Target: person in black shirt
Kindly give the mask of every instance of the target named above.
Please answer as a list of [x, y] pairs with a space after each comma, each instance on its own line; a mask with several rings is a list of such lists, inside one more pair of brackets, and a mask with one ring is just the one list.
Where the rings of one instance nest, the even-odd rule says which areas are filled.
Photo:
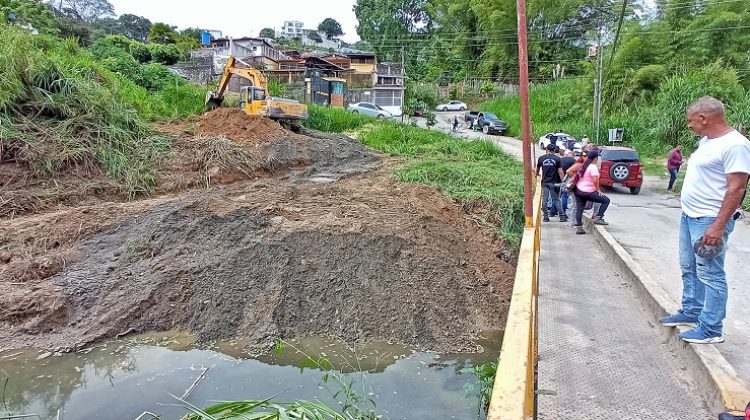
[[[550, 143], [547, 147], [548, 152], [544, 155], [538, 158], [536, 170], [538, 175], [542, 175], [542, 203], [546, 204], [551, 196], [553, 202], [562, 223], [567, 221], [567, 216], [561, 210], [561, 203], [557, 191], [555, 187], [561, 183], [563, 176], [560, 157], [554, 154], [555, 145]], [[546, 205], [543, 205], [543, 221], [549, 222], [549, 214]]]

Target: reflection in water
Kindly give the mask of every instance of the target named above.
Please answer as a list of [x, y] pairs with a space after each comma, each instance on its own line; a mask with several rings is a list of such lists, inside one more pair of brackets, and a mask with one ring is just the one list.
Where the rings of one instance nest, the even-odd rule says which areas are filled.
[[[462, 387], [467, 381], [474, 382], [473, 376], [460, 373], [461, 368], [496, 359], [501, 332], [490, 332], [479, 342], [488, 351], [480, 354], [439, 355], [431, 353], [415, 353], [402, 346], [384, 343], [368, 345], [354, 352], [341, 343], [315, 337], [291, 341], [282, 355], [269, 354], [252, 359], [242, 351], [246, 343], [242, 340], [233, 340], [216, 344], [215, 350], [195, 349], [190, 335], [175, 333], [152, 334], [95, 346], [78, 353], [51, 355], [33, 350], [19, 350], [0, 353], [0, 386], [4, 377], [10, 378], [4, 393], [7, 410], [13, 413], [39, 414], [42, 419], [55, 419], [60, 408], [64, 419], [133, 419], [145, 411], [155, 412], [165, 418], [179, 418], [186, 411], [167, 405], [177, 402], [171, 395], [182, 395], [204, 369], [209, 369], [205, 377], [190, 395], [189, 402], [201, 406], [219, 400], [262, 398], [278, 395], [277, 400], [319, 399], [333, 406], [337, 404], [321, 384], [321, 371], [307, 368], [302, 373], [298, 367], [306, 355], [324, 357], [358, 384], [360, 393], [376, 402], [376, 412], [392, 419], [434, 419], [437, 412], [440, 418], [476, 419], [477, 395], [466, 396]], [[0, 407], [0, 415], [4, 413], [5, 407]]]

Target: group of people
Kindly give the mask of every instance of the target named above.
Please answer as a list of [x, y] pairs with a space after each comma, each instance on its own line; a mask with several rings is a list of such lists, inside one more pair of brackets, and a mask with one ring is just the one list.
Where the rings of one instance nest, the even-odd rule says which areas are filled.
[[551, 217], [559, 216], [560, 222], [568, 222], [568, 204], [572, 192], [574, 200], [571, 214], [574, 219], [572, 225], [576, 230], [576, 234], [585, 234], [582, 221], [583, 213], [590, 203], [593, 209], [592, 219], [595, 224], [609, 225], [604, 219], [604, 215], [610, 203], [610, 199], [602, 193], [599, 181], [599, 158], [600, 152], [594, 143], [587, 143], [577, 157], [573, 147], [563, 149], [553, 141], [546, 146], [546, 153], [538, 158], [536, 168], [537, 174], [542, 177], [543, 222], [549, 222]]

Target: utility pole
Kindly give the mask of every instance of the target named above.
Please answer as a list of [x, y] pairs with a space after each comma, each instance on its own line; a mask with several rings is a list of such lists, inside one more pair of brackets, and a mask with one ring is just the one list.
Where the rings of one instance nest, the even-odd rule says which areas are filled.
[[521, 105], [522, 139], [523, 143], [524, 183], [524, 198], [525, 226], [528, 228], [533, 226], [532, 181], [531, 156], [531, 131], [529, 105], [529, 87], [528, 66], [527, 33], [526, 4], [525, 0], [517, 0], [517, 18], [519, 58], [519, 82]]
[[596, 73], [594, 83], [594, 97], [592, 121], [592, 125], [595, 131], [594, 136], [596, 143], [599, 144], [599, 135], [601, 111], [601, 87], [603, 67], [602, 35], [603, 24], [602, 21], [603, 17], [600, 17], [597, 29], [597, 51], [595, 59], [596, 59]]

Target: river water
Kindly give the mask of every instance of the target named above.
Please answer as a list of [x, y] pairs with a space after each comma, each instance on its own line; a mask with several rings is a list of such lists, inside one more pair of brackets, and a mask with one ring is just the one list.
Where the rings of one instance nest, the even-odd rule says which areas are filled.
[[322, 383], [323, 372], [318, 368], [299, 368], [306, 356], [327, 358], [347, 381], [353, 379], [353, 387], [359, 395], [374, 400], [374, 411], [388, 419], [483, 419], [478, 406], [479, 384], [472, 374], [460, 372], [463, 368], [497, 359], [502, 332], [492, 331], [483, 334], [479, 342], [486, 352], [475, 354], [443, 354], [416, 352], [399, 345], [375, 343], [353, 352], [340, 342], [314, 337], [287, 342], [281, 354], [271, 353], [253, 358], [243, 351], [245, 344], [241, 339], [218, 343], [208, 349], [195, 347], [191, 335], [175, 332], [143, 335], [96, 345], [76, 353], [54, 354], [28, 349], [0, 352], [0, 419], [6, 413], [39, 415], [31, 418], [72, 420], [105, 419], [132, 420], [146, 412], [154, 413], [162, 419], [177, 419], [188, 412], [177, 399], [196, 383], [185, 400], [201, 408], [215, 401], [274, 398], [275, 401], [318, 400], [336, 408], [336, 401], [330, 396], [340, 389], [334, 382]]

